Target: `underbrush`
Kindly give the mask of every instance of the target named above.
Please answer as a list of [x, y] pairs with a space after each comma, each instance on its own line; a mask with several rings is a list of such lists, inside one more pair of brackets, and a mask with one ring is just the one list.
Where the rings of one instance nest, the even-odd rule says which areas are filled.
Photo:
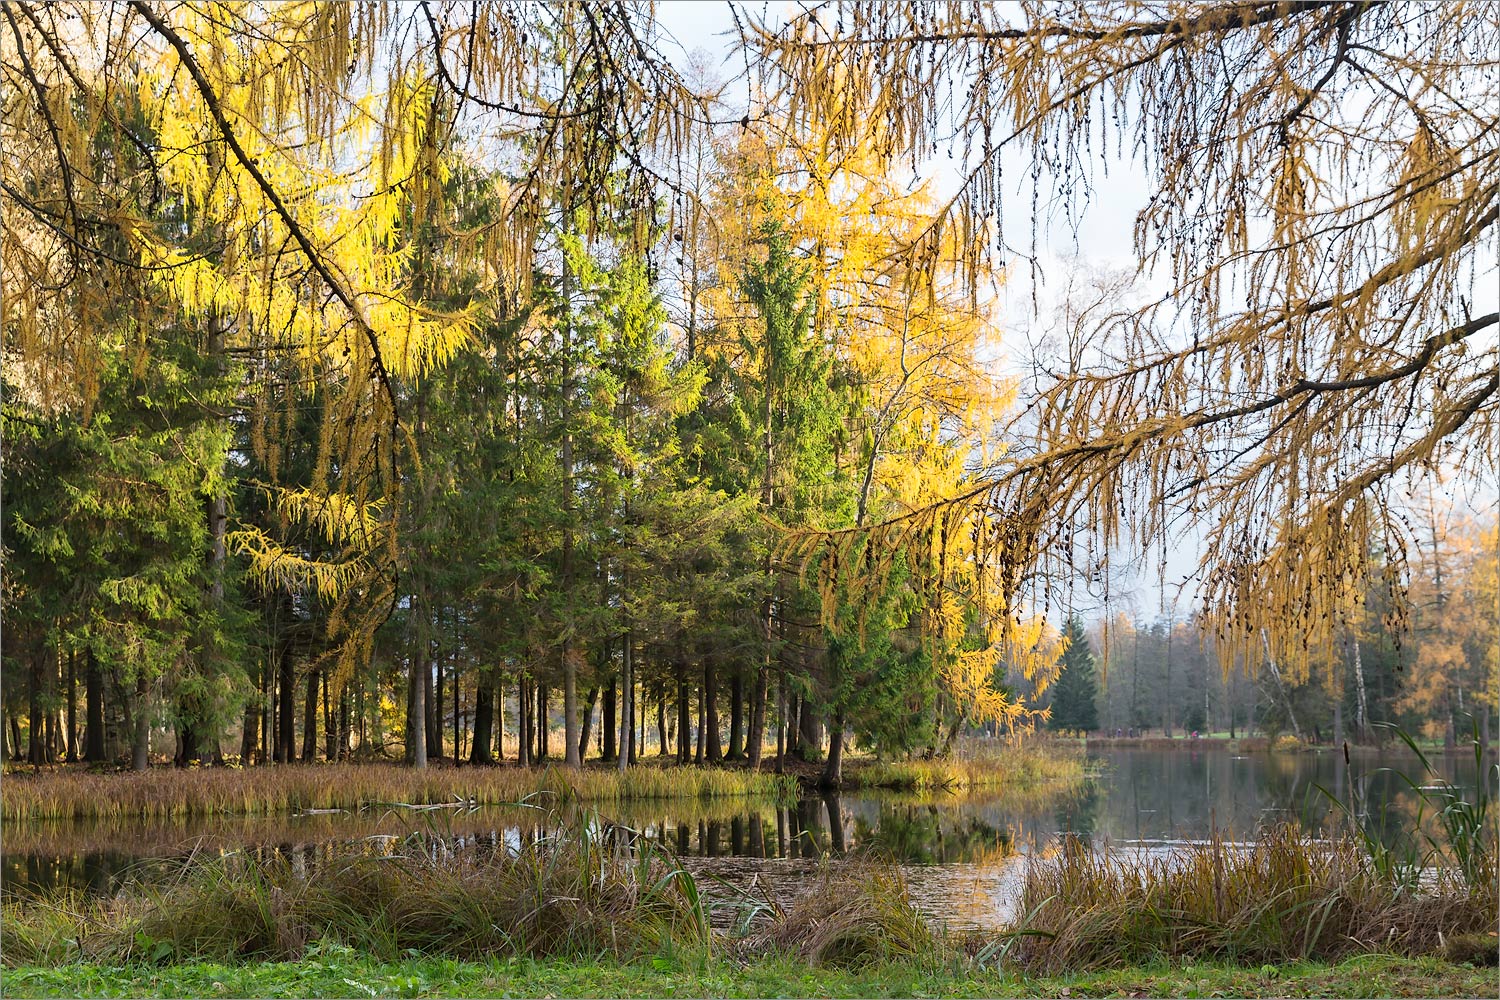
[[794, 777], [741, 770], [688, 767], [634, 767], [622, 775], [612, 770], [492, 768], [413, 769], [385, 764], [330, 764], [246, 769], [215, 768], [158, 770], [116, 774], [66, 770], [6, 776], [1, 807], [5, 821], [126, 817], [159, 818], [217, 815], [271, 815], [311, 809], [352, 809], [375, 805], [415, 805], [462, 802], [480, 805], [515, 803], [540, 794], [566, 800], [604, 803], [630, 800], [758, 796], [794, 797], [797, 791]]

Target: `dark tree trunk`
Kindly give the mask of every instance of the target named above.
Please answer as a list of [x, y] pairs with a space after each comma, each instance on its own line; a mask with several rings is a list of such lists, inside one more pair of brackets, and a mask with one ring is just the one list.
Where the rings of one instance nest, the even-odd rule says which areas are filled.
[[142, 670], [137, 679], [133, 709], [134, 719], [134, 730], [132, 742], [132, 771], [146, 771], [149, 767], [150, 714], [148, 701], [149, 695], [149, 683]]
[[494, 724], [494, 750], [495, 760], [499, 762], [504, 760], [505, 717], [505, 698], [503, 678], [496, 680]]
[[482, 675], [476, 686], [473, 739], [469, 763], [476, 765], [485, 765], [494, 762], [491, 750], [493, 734], [494, 700], [495, 691], [493, 683]]
[[601, 727], [602, 743], [601, 758], [606, 761], [616, 760], [618, 747], [616, 722], [617, 714], [617, 680], [612, 677], [604, 693], [601, 715]]
[[669, 754], [666, 709], [666, 687], [664, 683], [656, 686], [657, 725], [659, 741], [659, 756], [664, 757]]
[[717, 670], [716, 655], [709, 653], [704, 656], [704, 701], [705, 705], [704, 722], [707, 736], [705, 757], [709, 763], [719, 763], [723, 756], [720, 737], [717, 704]]
[[789, 756], [799, 759], [806, 759], [806, 755], [800, 739], [801, 730], [800, 719], [806, 705], [806, 699], [793, 696], [787, 700], [789, 716], [783, 727], [786, 743], [786, 751]]
[[306, 687], [303, 716], [303, 740], [300, 760], [305, 764], [315, 761], [317, 750], [318, 699], [320, 682], [320, 670], [313, 669], [308, 672]]
[[536, 715], [537, 737], [537, 746], [536, 759], [538, 763], [546, 763], [550, 754], [549, 738], [550, 724], [548, 698], [549, 691], [546, 683], [538, 683], [536, 695], [537, 705]]
[[706, 694], [705, 688], [700, 684], [698, 691], [698, 723], [694, 753], [694, 763], [701, 766], [704, 762], [707, 733], [706, 717], [707, 713]]
[[675, 665], [678, 716], [677, 729], [677, 738], [678, 742], [676, 759], [679, 764], [689, 763], [692, 748], [691, 727], [691, 694], [687, 677], [687, 663], [679, 656]]
[[256, 671], [254, 677], [256, 684], [257, 697], [246, 703], [243, 718], [241, 746], [241, 766], [251, 766], [261, 737], [259, 733], [262, 707], [259, 695], [263, 685], [262, 675], [265, 669], [263, 662]]
[[28, 677], [28, 747], [27, 762], [34, 765], [45, 763], [44, 728], [42, 706], [42, 690], [45, 653], [45, 648], [33, 649]]
[[805, 696], [801, 701], [801, 710], [799, 714], [799, 742], [804, 758], [815, 756], [821, 746], [822, 740], [818, 718], [813, 706]]
[[727, 757], [732, 760], [743, 759], [743, 741], [744, 687], [742, 672], [736, 669], [731, 677], [730, 692], [730, 730]]
[[592, 733], [595, 708], [599, 693], [598, 685], [589, 688], [584, 702], [582, 706], [582, 714], [580, 722], [580, 734], [578, 742], [578, 761], [580, 766], [587, 756], [588, 744]]
[[531, 765], [531, 743], [533, 736], [531, 697], [531, 684], [523, 677], [518, 682], [517, 689], [518, 718], [517, 722], [519, 747], [518, 754], [518, 762], [523, 768]]
[[427, 701], [428, 709], [426, 716], [427, 750], [429, 759], [441, 761], [444, 755], [444, 746], [441, 722], [443, 717], [444, 699], [444, 678], [441, 658], [434, 655], [432, 667], [424, 671], [424, 677], [429, 685], [430, 696]]
[[78, 750], [77, 703], [76, 650], [70, 650], [68, 656], [66, 710], [66, 726], [67, 760], [75, 763], [79, 758]]
[[826, 790], [837, 790], [841, 785], [842, 778], [841, 769], [843, 748], [844, 720], [843, 712], [834, 712], [829, 725], [829, 745], [827, 763], [820, 779], [820, 787]]
[[278, 746], [276, 760], [282, 763], [289, 763], [295, 760], [295, 668], [294, 659], [288, 650], [282, 650], [279, 663], [277, 724], [279, 728]]
[[747, 734], [749, 766], [756, 771], [761, 767], [766, 717], [767, 667], [763, 665], [756, 670], [756, 678], [751, 701], [750, 724]]
[[86, 737], [84, 759], [93, 763], [104, 762], [106, 755], [103, 678], [97, 659], [93, 651], [86, 652], [85, 689]]

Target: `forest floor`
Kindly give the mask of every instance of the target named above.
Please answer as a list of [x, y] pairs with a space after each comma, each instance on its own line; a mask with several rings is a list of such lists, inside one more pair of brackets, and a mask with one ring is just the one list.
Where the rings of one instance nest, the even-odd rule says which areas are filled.
[[924, 963], [878, 962], [850, 969], [811, 967], [793, 960], [772, 959], [743, 964], [726, 959], [691, 968], [662, 957], [635, 963], [511, 960], [468, 962], [423, 957], [388, 963], [365, 960], [344, 949], [334, 949], [299, 962], [109, 966], [14, 967], [0, 972], [6, 997], [475, 997], [636, 996], [811, 997], [1056, 997], [1166, 996], [1189, 997], [1475, 997], [1500, 995], [1500, 977], [1495, 969], [1452, 964], [1437, 959], [1366, 955], [1333, 964], [1301, 962], [1253, 968], [1208, 964], [1159, 965], [1047, 978]]

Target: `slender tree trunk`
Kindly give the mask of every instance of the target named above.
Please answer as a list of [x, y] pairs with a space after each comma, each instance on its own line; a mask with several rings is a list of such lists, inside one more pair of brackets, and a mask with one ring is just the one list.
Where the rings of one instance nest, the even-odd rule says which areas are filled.
[[533, 732], [530, 684], [523, 676], [517, 682], [517, 707], [518, 764], [523, 767], [529, 767], [531, 762], [531, 743]]
[[38, 643], [32, 652], [28, 677], [28, 745], [27, 762], [33, 765], [45, 764], [44, 729], [42, 703], [42, 686], [44, 682], [44, 661], [46, 657], [45, 646]]
[[289, 650], [283, 650], [279, 663], [278, 724], [280, 728], [277, 760], [282, 763], [290, 763], [296, 760], [295, 747], [295, 661]]
[[429, 673], [426, 656], [426, 642], [415, 643], [410, 662], [409, 688], [411, 692], [408, 731], [409, 744], [407, 753], [408, 761], [413, 768], [424, 769], [428, 766], [428, 729], [426, 723], [426, 698], [428, 683], [424, 675]]
[[134, 715], [134, 731], [132, 745], [132, 771], [146, 771], [149, 767], [150, 719], [149, 692], [149, 683], [142, 670], [137, 679], [135, 694]]
[[326, 762], [335, 762], [338, 758], [338, 726], [334, 711], [334, 704], [330, 698], [328, 679], [326, 673], [322, 678], [321, 689], [322, 705], [324, 720], [324, 753]]
[[617, 756], [617, 770], [624, 774], [632, 760], [634, 747], [633, 704], [633, 637], [627, 629], [623, 638], [621, 676], [619, 752]]
[[798, 759], [805, 759], [805, 754], [801, 742], [801, 714], [806, 704], [805, 699], [794, 696], [784, 697], [787, 705], [787, 717], [781, 728], [781, 743], [787, 756]]
[[758, 771], [762, 765], [766, 715], [767, 684], [769, 671], [769, 656], [766, 661], [757, 667], [750, 708], [750, 722], [746, 737], [747, 741], [747, 756], [750, 769]]
[[1356, 711], [1355, 730], [1357, 739], [1362, 743], [1368, 743], [1368, 721], [1367, 692], [1362, 664], [1362, 659], [1358, 637], [1354, 636], [1352, 640], [1356, 688]]
[[710, 652], [704, 655], [704, 701], [705, 705], [704, 720], [707, 736], [705, 757], [709, 763], [719, 763], [723, 756], [719, 727], [719, 720], [717, 706], [717, 667], [715, 654]]
[[303, 737], [301, 759], [303, 763], [315, 762], [317, 747], [318, 696], [320, 683], [320, 670], [315, 668], [308, 672], [303, 717]]
[[614, 761], [618, 756], [617, 750], [618, 746], [616, 721], [618, 705], [617, 690], [618, 679], [612, 676], [604, 692], [601, 725], [602, 741], [601, 760]]
[[537, 731], [537, 744], [536, 761], [543, 764], [549, 759], [550, 745], [550, 716], [548, 700], [549, 690], [547, 684], [538, 682], [536, 695], [537, 701], [536, 719]]
[[694, 764], [699, 765], [704, 764], [707, 734], [707, 715], [706, 690], [700, 681], [698, 689], [698, 717], [697, 736], [694, 751]]
[[1269, 646], [1268, 636], [1265, 628], [1261, 628], [1260, 632], [1266, 659], [1275, 680], [1281, 692], [1295, 736], [1300, 741], [1303, 737], [1294, 713], [1290, 697]]
[[594, 712], [599, 695], [599, 687], [596, 685], [589, 688], [582, 709], [582, 713], [580, 721], [580, 733], [576, 744], [579, 767], [586, 758], [588, 745], [593, 729]]
[[266, 669], [264, 662], [258, 660], [254, 676], [256, 687], [256, 698], [246, 701], [243, 719], [241, 745], [241, 766], [250, 766], [254, 759], [260, 736], [261, 693], [264, 683], [263, 675]]
[[76, 650], [70, 650], [68, 656], [67, 679], [66, 717], [67, 759], [70, 763], [79, 760], [78, 745], [77, 712], [77, 691]]
[[430, 693], [427, 703], [428, 711], [425, 716], [427, 729], [427, 747], [429, 758], [441, 761], [444, 756], [444, 741], [442, 729], [442, 722], [444, 711], [444, 674], [442, 658], [433, 653], [432, 658], [432, 666], [424, 672], [424, 678], [431, 684]]
[[495, 729], [494, 742], [495, 761], [500, 762], [504, 760], [505, 708], [505, 698], [503, 680], [497, 678], [495, 696], [494, 729]]
[[668, 756], [670, 751], [668, 739], [668, 730], [666, 709], [667, 697], [667, 690], [664, 682], [655, 686], [657, 717], [657, 724], [659, 743], [659, 756], [664, 757]]
[[106, 755], [105, 740], [103, 678], [95, 653], [90, 649], [85, 652], [85, 701], [86, 725], [85, 760], [94, 763], [104, 762]]
[[677, 690], [678, 730], [678, 742], [676, 759], [679, 764], [686, 764], [690, 761], [692, 744], [691, 733], [691, 693], [688, 681], [687, 664], [685, 658], [679, 654], [676, 659], [675, 668]]
[[742, 671], [736, 669], [732, 674], [730, 688], [730, 728], [727, 758], [731, 760], [741, 760], [744, 754], [743, 716], [744, 712], [744, 688]]

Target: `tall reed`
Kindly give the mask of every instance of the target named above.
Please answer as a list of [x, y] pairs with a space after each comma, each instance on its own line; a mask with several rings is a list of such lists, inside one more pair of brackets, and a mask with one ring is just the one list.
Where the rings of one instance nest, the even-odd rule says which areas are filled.
[[371, 805], [421, 805], [462, 801], [480, 805], [513, 803], [530, 798], [604, 803], [648, 799], [699, 799], [746, 796], [789, 797], [796, 795], [796, 780], [790, 776], [738, 770], [685, 767], [636, 767], [623, 774], [604, 770], [492, 768], [434, 768], [419, 770], [383, 764], [333, 764], [244, 769], [159, 769], [138, 773], [104, 774], [71, 770], [7, 775], [0, 791], [0, 813], [5, 821], [123, 817], [164, 818], [215, 815], [267, 815], [315, 809], [354, 809]]
[[1493, 929], [1498, 916], [1494, 886], [1474, 884], [1451, 865], [1433, 869], [1419, 892], [1394, 879], [1373, 862], [1357, 837], [1317, 839], [1288, 825], [1269, 829], [1251, 846], [1229, 844], [1221, 836], [1162, 855], [1096, 850], [1068, 837], [1054, 855], [1029, 861], [1018, 912], [1026, 914], [1004, 944], [1005, 955], [1034, 973], [1050, 973], [1145, 963], [1163, 959], [1219, 960], [1251, 965], [1301, 959], [1335, 960], [1357, 952], [1384, 951], [1415, 955], [1439, 951], [1444, 937]]

